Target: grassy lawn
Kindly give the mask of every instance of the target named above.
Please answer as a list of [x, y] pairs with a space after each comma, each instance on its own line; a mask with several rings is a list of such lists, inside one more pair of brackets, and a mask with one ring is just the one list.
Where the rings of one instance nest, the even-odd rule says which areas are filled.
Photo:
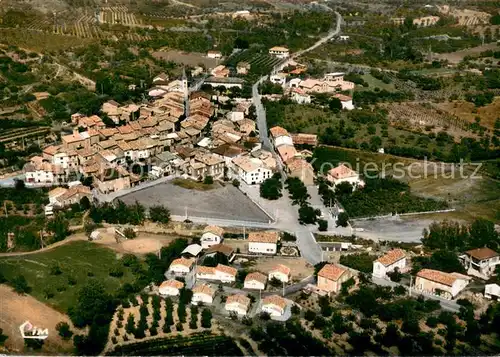
[[368, 73], [364, 73], [366, 74], [361, 75], [364, 81], [368, 83], [369, 85], [368, 87], [358, 86], [356, 86], [356, 90], [372, 90], [372, 91], [377, 87], [381, 89], [381, 90], [384, 89], [388, 91], [395, 91], [396, 89], [393, 83], [389, 83], [389, 84], [385, 83], [381, 80], [378, 79], [374, 77], [370, 74]]
[[196, 190], [205, 191], [210, 190], [215, 188], [215, 184], [207, 184], [189, 179], [175, 178], [172, 182], [174, 185], [182, 187], [182, 188]]
[[[87, 283], [95, 279], [103, 283], [110, 293], [114, 293], [124, 283], [131, 283], [135, 280], [133, 275], [129, 270], [124, 269], [124, 275], [118, 279], [109, 275], [110, 268], [117, 264], [121, 265], [117, 259], [116, 253], [109, 249], [86, 241], [76, 241], [43, 253], [37, 253], [16, 257], [10, 257], [0, 258], [0, 270], [8, 280], [20, 274], [24, 276], [32, 290], [30, 294], [39, 300], [46, 303], [59, 311], [66, 312], [69, 307], [74, 305], [78, 290]], [[51, 275], [50, 268], [55, 264], [59, 264], [62, 274], [58, 275]], [[46, 300], [45, 290], [53, 292], [55, 297]], [[76, 285], [72, 286], [68, 283], [68, 276], [76, 280]]]

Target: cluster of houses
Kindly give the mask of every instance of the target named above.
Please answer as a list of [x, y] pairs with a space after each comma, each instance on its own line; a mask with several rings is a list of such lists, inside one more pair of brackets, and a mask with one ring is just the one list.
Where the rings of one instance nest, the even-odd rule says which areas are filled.
[[[455, 272], [450, 273], [431, 269], [423, 269], [417, 272], [414, 283], [411, 288], [428, 294], [437, 295], [443, 298], [450, 299], [456, 298], [459, 293], [469, 284], [473, 277], [487, 280], [491, 278], [495, 271], [495, 267], [500, 263], [500, 255], [489, 248], [485, 247], [470, 250], [463, 253], [459, 258], [466, 269], [467, 275]], [[388, 274], [397, 271], [404, 273], [409, 271], [409, 260], [407, 255], [402, 249], [393, 249], [373, 262], [373, 276], [380, 278], [388, 278]], [[485, 291], [485, 297], [490, 298], [498, 298], [500, 295], [500, 286], [496, 284], [487, 284]]]
[[[163, 296], [178, 296], [187, 283], [175, 279], [180, 277], [186, 281], [190, 279], [194, 279], [193, 288], [192, 304], [213, 304], [216, 293], [216, 289], [210, 284], [230, 284], [236, 281], [238, 270], [231, 266], [218, 263], [215, 267], [197, 265], [197, 257], [203, 249], [206, 258], [218, 253], [225, 254], [230, 264], [234, 257], [234, 250], [230, 246], [223, 244], [224, 229], [216, 226], [207, 226], [204, 230], [200, 239], [200, 245], [196, 247], [195, 243], [185, 249], [182, 256], [172, 261], [165, 275], [170, 278], [162, 283], [159, 287], [159, 294]], [[254, 290], [265, 291], [268, 281], [276, 280], [286, 285], [291, 279], [291, 269], [284, 265], [278, 264], [266, 274], [259, 272], [254, 272], [247, 274], [244, 280], [242, 292], [228, 296], [224, 306], [226, 311], [244, 315], [248, 313], [251, 303], [250, 299], [244, 294], [244, 290]], [[280, 237], [278, 232], [250, 232], [247, 239], [249, 252], [261, 255], [274, 255], [277, 251], [277, 245]], [[283, 316], [287, 304], [285, 299], [276, 295], [271, 295], [263, 298], [261, 304], [261, 310], [267, 312], [272, 316]]]
[[314, 179], [315, 177], [313, 167], [306, 159], [312, 155], [312, 152], [306, 149], [298, 152], [294, 145], [306, 145], [313, 147], [317, 145], [317, 135], [311, 134], [291, 134], [285, 129], [279, 126], [275, 126], [270, 129], [270, 136], [274, 147], [282, 163], [286, 168], [287, 173], [289, 177], [299, 177], [305, 185], [308, 186], [314, 185]]
[[[210, 176], [214, 178], [236, 178], [248, 184], [258, 184], [271, 176], [278, 166], [272, 152], [261, 149], [256, 132], [256, 122], [249, 118], [252, 101], [241, 98], [231, 99], [225, 96], [210, 96], [201, 92], [187, 93], [187, 83], [183, 80], [168, 81], [168, 77], [163, 74], [155, 77], [151, 103], [123, 106], [113, 100], [102, 104], [101, 116], [72, 115], [73, 133], [61, 136], [61, 144], [45, 147], [40, 156], [32, 157], [24, 169], [27, 184], [38, 185], [56, 185], [76, 181], [88, 177], [92, 178], [93, 187], [103, 194], [133, 187], [145, 179], [153, 179], [169, 175], [180, 175], [197, 180]], [[133, 165], [139, 166], [141, 170], [130, 170]], [[63, 206], [70, 200], [60, 199]], [[106, 125], [107, 120], [111, 120], [114, 125]], [[218, 107], [224, 103], [224, 109]]]
[[290, 60], [293, 70], [287, 71], [282, 71], [271, 75], [269, 79], [272, 83], [282, 86], [286, 95], [293, 101], [299, 104], [310, 104], [312, 100], [311, 94], [323, 93], [331, 95], [331, 97], [339, 99], [343, 109], [350, 110], [354, 109], [352, 97], [338, 92], [344, 92], [353, 90], [355, 86], [353, 82], [344, 80], [344, 73], [338, 72], [326, 73], [322, 79], [316, 79], [312, 78], [302, 79], [295, 75], [302, 73], [305, 69], [300, 64]]

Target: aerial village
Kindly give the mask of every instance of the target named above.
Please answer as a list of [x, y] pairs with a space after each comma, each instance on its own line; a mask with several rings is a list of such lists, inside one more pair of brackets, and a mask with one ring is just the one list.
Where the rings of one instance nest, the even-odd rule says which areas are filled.
[[[49, 192], [50, 205], [46, 207], [46, 215], [53, 215], [53, 209], [67, 207], [86, 197], [104, 196], [140, 186], [144, 183], [171, 177], [183, 177], [202, 182], [208, 175], [215, 180], [238, 180], [249, 186], [259, 185], [282, 168], [288, 177], [297, 177], [307, 186], [315, 186], [316, 174], [307, 159], [312, 153], [308, 150], [296, 150], [295, 145], [315, 147], [318, 143], [316, 134], [290, 133], [282, 127], [273, 127], [268, 130], [274, 151], [262, 148], [253, 99], [231, 97], [223, 94], [211, 95], [199, 90], [190, 91], [186, 76], [174, 80], [163, 73], [154, 77], [148, 103], [122, 105], [112, 100], [102, 104], [101, 113], [113, 121], [115, 127], [108, 127], [98, 115], [87, 117], [75, 112], [71, 117], [73, 133], [61, 136], [61, 143], [43, 148], [43, 156], [32, 157], [25, 169], [26, 185], [65, 185], [69, 188], [56, 188]], [[300, 255], [298, 247], [284, 238], [286, 232], [262, 230], [254, 230], [245, 235], [244, 248], [225, 241], [225, 228], [207, 224], [198, 243], [191, 244], [171, 264], [165, 274], [165, 281], [157, 286], [150, 285], [150, 293], [173, 297], [178, 296], [183, 288], [192, 289], [192, 304], [216, 305], [222, 314], [244, 316], [266, 313], [273, 319], [284, 322], [291, 316], [294, 302], [285, 296], [298, 291], [325, 296], [339, 293], [344, 282], [353, 279], [357, 284], [360, 272], [337, 262], [342, 255], [371, 250], [365, 246], [344, 242], [331, 242], [325, 250], [337, 258], [324, 260], [323, 265], [315, 275], [311, 264], [300, 271], [291, 268]], [[465, 252], [459, 257], [468, 275], [429, 269], [421, 269], [409, 284], [409, 290], [439, 301], [456, 299], [471, 281], [473, 276], [488, 280], [500, 263], [500, 255], [491, 249], [479, 247]], [[311, 93], [327, 93], [341, 100], [343, 110], [354, 110], [352, 98], [344, 93], [353, 89], [354, 83], [345, 81], [342, 73], [327, 73], [323, 78], [289, 79], [289, 73], [280, 71], [269, 76], [269, 81], [285, 88], [284, 95], [299, 104], [311, 104]], [[412, 258], [419, 253], [386, 247], [373, 262], [372, 279], [376, 284], [393, 286], [390, 275], [410, 271]], [[222, 64], [211, 70], [203, 82], [213, 87], [242, 88], [245, 80], [230, 76], [230, 70]], [[328, 171], [325, 177], [333, 187], [347, 181], [354, 187], [362, 187], [364, 183], [359, 173], [342, 164]], [[257, 258], [280, 257], [278, 264], [247, 274], [237, 288], [239, 269], [248, 257]], [[289, 49], [282, 47], [272, 47], [268, 54], [284, 60], [290, 57]], [[497, 299], [500, 295], [500, 285], [490, 284], [485, 287], [484, 297]], [[285, 62], [295, 74], [304, 72], [300, 64], [292, 60]], [[249, 63], [242, 62], [237, 65], [237, 74], [247, 74]], [[225, 262], [207, 266], [202, 264], [207, 258]], [[220, 59], [222, 55], [217, 51], [208, 51], [207, 57]], [[132, 165], [144, 166], [144, 170], [132, 171], [128, 169]], [[92, 188], [81, 184], [87, 178], [91, 178]], [[266, 95], [269, 100], [279, 99], [278, 95]], [[197, 76], [203, 69], [195, 69]]]

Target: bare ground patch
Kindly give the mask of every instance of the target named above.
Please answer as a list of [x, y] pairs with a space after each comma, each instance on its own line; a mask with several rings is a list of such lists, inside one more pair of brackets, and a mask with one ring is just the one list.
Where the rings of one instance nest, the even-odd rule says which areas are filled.
[[500, 112], [500, 97], [496, 97], [492, 103], [483, 107], [476, 108], [474, 104], [464, 101], [456, 101], [433, 104], [438, 108], [467, 121], [471, 123], [475, 123], [475, 118], [479, 117], [481, 120], [479, 124], [493, 130], [495, 121], [498, 117]]
[[[71, 327], [72, 325], [67, 315], [61, 313], [28, 295], [19, 295], [6, 285], [0, 285], [0, 299], [1, 303], [0, 316], [0, 327], [8, 338], [5, 344], [10, 351], [22, 354], [24, 346], [24, 341], [20, 334], [19, 327], [21, 324], [28, 320], [37, 327], [49, 329], [49, 336], [45, 341], [41, 351], [47, 354], [66, 354], [71, 353], [73, 349], [73, 345], [72, 341], [65, 341], [60, 338], [55, 328], [56, 324], [62, 321], [67, 322]], [[79, 332], [72, 327], [71, 328], [73, 332]]]

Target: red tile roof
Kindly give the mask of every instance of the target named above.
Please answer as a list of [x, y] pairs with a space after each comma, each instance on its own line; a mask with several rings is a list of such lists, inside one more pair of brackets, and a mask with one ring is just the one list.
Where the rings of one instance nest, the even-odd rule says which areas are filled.
[[379, 262], [385, 266], [389, 266], [406, 257], [406, 255], [404, 251], [400, 249], [393, 249], [382, 256], [375, 261]]
[[479, 248], [467, 251], [464, 253], [478, 260], [483, 260], [488, 259], [499, 256], [499, 254], [491, 249], [486, 247], [482, 247], [484, 248]]
[[346, 271], [347, 273], [347, 269], [338, 266], [333, 264], [327, 264], [318, 272], [318, 276], [323, 277], [330, 280], [337, 281]]

